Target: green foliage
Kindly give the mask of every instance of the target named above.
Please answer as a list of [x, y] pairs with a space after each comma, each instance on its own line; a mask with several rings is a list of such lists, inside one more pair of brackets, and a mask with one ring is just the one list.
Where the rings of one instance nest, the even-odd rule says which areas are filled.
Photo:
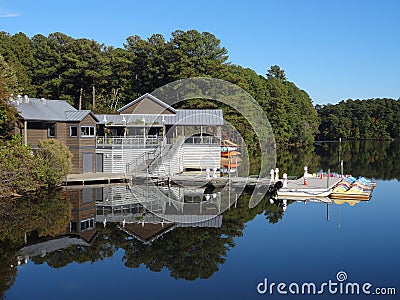
[[36, 188], [39, 183], [37, 169], [37, 165], [30, 147], [24, 146], [22, 143], [22, 138], [19, 136], [15, 136], [14, 138], [0, 145], [0, 180], [2, 183], [0, 186], [0, 196], [9, 196], [15, 194], [22, 194], [27, 192]]
[[71, 166], [72, 153], [68, 149], [63, 143], [57, 140], [53, 139], [47, 140], [42, 140], [38, 142], [38, 149], [36, 152], [36, 158], [39, 166], [39, 170], [40, 181], [50, 187], [56, 186], [61, 184], [63, 179], [66, 175], [70, 173], [72, 167]]
[[23, 194], [37, 189], [44, 184], [48, 186], [55, 186], [61, 184], [63, 177], [70, 173], [71, 167], [71, 159], [72, 155], [65, 145], [56, 140], [49, 140], [39, 141], [39, 148], [34, 155], [31, 148], [22, 144], [22, 138], [19, 136], [14, 136], [11, 140], [4, 142], [0, 146], [0, 179], [2, 183], [0, 186], [0, 196], [5, 197], [17, 194]]
[[286, 80], [286, 76], [283, 69], [282, 71], [278, 65], [274, 65], [270, 67], [270, 68], [267, 72], [267, 77], [270, 78], [274, 77], [275, 78], [279, 80], [285, 81]]
[[13, 106], [9, 105], [8, 100], [9, 96], [14, 93], [18, 91], [18, 87], [17, 78], [14, 70], [5, 62], [4, 58], [0, 54], [0, 139], [5, 139], [10, 137], [11, 133], [15, 126], [17, 121], [17, 112]]
[[321, 123], [319, 127], [319, 132], [318, 139], [323, 140], [332, 139], [337, 140], [338, 138], [349, 139], [398, 139], [400, 136], [400, 100], [382, 98], [384, 99], [352, 100], [342, 101], [334, 106], [330, 104], [316, 107]]
[[[100, 113], [109, 113], [147, 92], [151, 92], [169, 82], [190, 77], [211, 77], [225, 80], [239, 86], [249, 93], [263, 108], [273, 128], [277, 143], [281, 145], [295, 145], [312, 143], [318, 127], [319, 121], [309, 96], [286, 78], [285, 72], [277, 65], [271, 66], [266, 77], [256, 74], [253, 70], [228, 63], [228, 52], [219, 39], [207, 32], [175, 30], [168, 41], [160, 34], [153, 34], [148, 40], [136, 35], [127, 38], [123, 48], [113, 48], [88, 39], [74, 39], [64, 34], [57, 32], [48, 36], [36, 35], [31, 39], [20, 33], [12, 36], [4, 32], [0, 34], [0, 52], [18, 73], [23, 93], [28, 93], [32, 97], [60, 98], [68, 101], [79, 109], [90, 109]], [[238, 112], [228, 107], [201, 99], [191, 103], [190, 108], [222, 108], [229, 123], [235, 124], [252, 151], [258, 151], [257, 142], [252, 128]]]

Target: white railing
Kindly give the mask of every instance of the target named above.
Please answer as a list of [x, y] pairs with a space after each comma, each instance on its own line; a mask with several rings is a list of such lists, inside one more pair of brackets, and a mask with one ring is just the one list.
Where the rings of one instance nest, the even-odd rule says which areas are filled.
[[112, 137], [104, 136], [96, 137], [96, 147], [101, 148], [139, 148], [143, 147], [159, 145], [163, 141], [163, 137], [158, 136], [154, 135], [150, 135], [145, 137], [141, 136], [129, 136], [125, 137], [119, 136], [110, 136]]
[[215, 136], [192, 136], [185, 138], [184, 144], [206, 144], [208, 145], [213, 144], [219, 144], [221, 143], [221, 139]]

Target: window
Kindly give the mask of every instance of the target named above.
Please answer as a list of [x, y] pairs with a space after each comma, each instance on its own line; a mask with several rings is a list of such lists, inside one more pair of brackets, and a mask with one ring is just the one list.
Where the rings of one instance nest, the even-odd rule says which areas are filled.
[[81, 137], [94, 137], [95, 135], [95, 127], [93, 126], [81, 126]]
[[88, 230], [94, 228], [94, 219], [86, 219], [88, 220], [84, 220], [80, 222], [80, 231], [83, 231]]
[[77, 137], [78, 135], [78, 130], [77, 126], [70, 126], [70, 137]]
[[56, 124], [54, 123], [50, 123], [47, 128], [48, 130], [48, 137], [55, 137], [56, 135]]
[[77, 230], [77, 222], [75, 221], [71, 221], [70, 224], [70, 232], [76, 232]]

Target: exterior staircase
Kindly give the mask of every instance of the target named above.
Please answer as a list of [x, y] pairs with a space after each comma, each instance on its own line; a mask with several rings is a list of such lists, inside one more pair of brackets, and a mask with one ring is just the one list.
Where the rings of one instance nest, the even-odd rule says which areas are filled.
[[153, 149], [145, 152], [140, 155], [135, 159], [126, 165], [126, 174], [135, 178], [137, 176], [149, 176], [160, 177], [169, 175], [179, 173], [183, 170], [182, 147], [185, 139], [182, 137], [172, 144], [165, 144], [163, 141], [160, 145]]
[[159, 177], [166, 176], [182, 172], [183, 168], [182, 147], [185, 139], [183, 138], [177, 140], [174, 144], [167, 144], [162, 150], [160, 155], [149, 164], [148, 169], [150, 174]]

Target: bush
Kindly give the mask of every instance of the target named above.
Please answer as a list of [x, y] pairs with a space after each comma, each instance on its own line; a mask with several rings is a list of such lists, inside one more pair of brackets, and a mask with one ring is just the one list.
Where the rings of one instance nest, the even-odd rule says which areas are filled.
[[65, 145], [61, 142], [57, 140], [52, 139], [50, 140], [45, 140], [39, 141], [38, 145], [38, 149], [36, 153], [37, 162], [39, 163], [38, 167], [39, 171], [39, 175], [40, 181], [50, 187], [56, 186], [61, 184], [63, 179], [66, 175], [70, 173], [72, 167], [71, 164], [72, 154]]
[[34, 156], [33, 156], [31, 148], [23, 145], [21, 136], [14, 136], [12, 139], [0, 145], [0, 178], [1, 182], [0, 189], [0, 196], [8, 196], [16, 194], [21, 194], [37, 188], [38, 184], [37, 164]]

